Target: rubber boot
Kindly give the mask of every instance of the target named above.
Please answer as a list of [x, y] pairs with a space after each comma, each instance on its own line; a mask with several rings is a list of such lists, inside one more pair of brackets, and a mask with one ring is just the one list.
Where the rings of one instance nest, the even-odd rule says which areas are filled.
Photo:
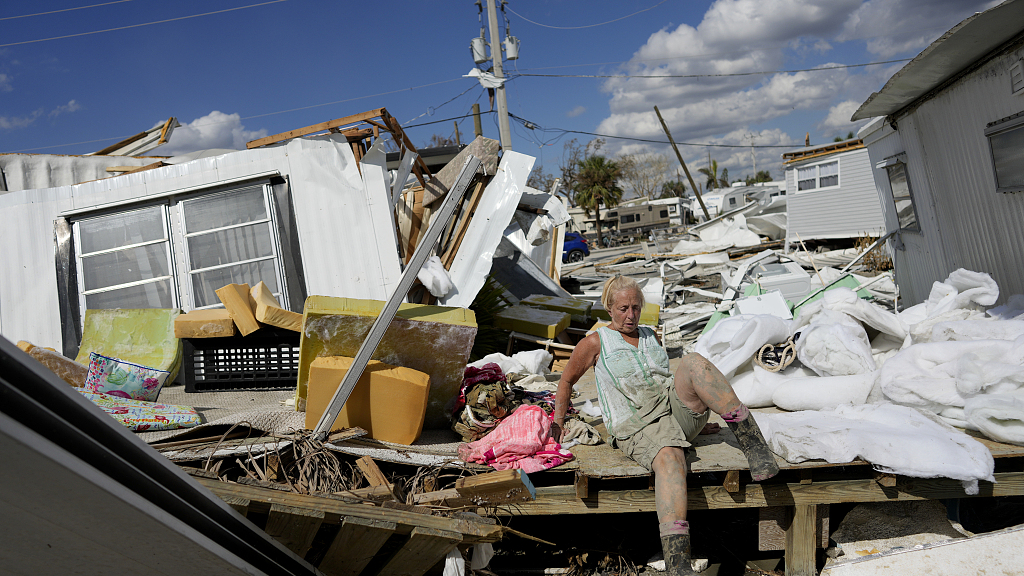
[[778, 474], [779, 468], [772, 453], [767, 444], [753, 416], [748, 414], [743, 420], [735, 421], [726, 420], [729, 427], [734, 433], [747, 460], [753, 480], [757, 482], [768, 479]]
[[662, 536], [661, 539], [666, 570], [666, 576], [696, 576], [697, 573], [692, 570], [690, 555], [690, 534], [671, 534]]

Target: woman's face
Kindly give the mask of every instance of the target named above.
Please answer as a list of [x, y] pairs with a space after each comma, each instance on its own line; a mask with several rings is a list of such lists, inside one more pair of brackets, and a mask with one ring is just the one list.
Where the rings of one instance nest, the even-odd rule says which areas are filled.
[[632, 289], [624, 289], [613, 294], [611, 301], [611, 309], [608, 311], [611, 317], [610, 328], [626, 334], [633, 334], [637, 330], [644, 301], [639, 291]]

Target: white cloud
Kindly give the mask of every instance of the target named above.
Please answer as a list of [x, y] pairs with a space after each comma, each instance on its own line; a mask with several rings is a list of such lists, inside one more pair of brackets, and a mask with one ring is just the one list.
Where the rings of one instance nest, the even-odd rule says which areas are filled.
[[9, 92], [13, 90], [12, 78], [6, 74], [0, 74], [0, 92]]
[[874, 54], [886, 58], [901, 54], [914, 55], [956, 24], [976, 12], [982, 11], [998, 4], [997, 0], [868, 0], [849, 16], [837, 38], [838, 41], [865, 40], [869, 51]]
[[245, 130], [239, 114], [226, 114], [219, 111], [212, 112], [189, 123], [182, 125], [174, 130], [168, 143], [157, 149], [160, 155], [178, 155], [196, 151], [217, 148], [241, 150], [245, 148], [246, 142], [267, 136], [266, 129], [254, 130]]
[[74, 100], [70, 100], [66, 105], [62, 105], [58, 106], [54, 109], [47, 115], [52, 118], [53, 118], [62, 114], [67, 113], [74, 112], [81, 109], [83, 107]]
[[577, 106], [568, 112], [567, 111], [566, 116], [571, 118], [576, 117], [582, 115], [586, 110], [585, 106]]
[[853, 114], [859, 107], [861, 102], [851, 100], [847, 100], [831, 107], [825, 119], [818, 126], [818, 130], [824, 133], [836, 133], [836, 135], [841, 135], [851, 131], [856, 132], [858, 127], [868, 121], [851, 122], [850, 119]]
[[36, 121], [43, 113], [43, 109], [38, 109], [29, 114], [20, 116], [0, 116], [0, 129], [10, 130], [14, 129], [27, 127]]
[[[850, 55], [866, 49], [872, 56], [912, 55], [972, 12], [991, 6], [994, 0], [715, 0], [697, 26], [682, 25], [653, 32], [623, 68], [628, 74], [690, 76], [679, 78], [612, 78], [602, 86], [609, 96], [610, 113], [599, 125], [595, 132], [642, 138], [664, 138], [653, 108], [657, 104], [677, 141], [690, 142], [749, 143], [749, 126], [769, 127], [787, 117], [801, 118], [792, 138], [780, 132], [778, 143], [802, 146], [806, 129], [822, 133], [812, 136], [812, 141], [857, 129], [849, 120], [855, 108], [904, 64], [863, 68], [741, 76], [715, 76], [757, 71], [812, 67], [792, 64], [804, 59], [819, 62], [841, 44], [844, 54], [831, 57], [847, 65]], [[749, 148], [744, 151], [712, 150], [714, 158], [738, 177], [753, 169]], [[785, 148], [755, 151], [758, 169], [771, 168], [776, 179], [781, 177], [781, 153]], [[638, 148], [636, 144], [610, 139], [605, 152], [611, 155]], [[826, 68], [838, 64], [822, 64], [813, 67]]]

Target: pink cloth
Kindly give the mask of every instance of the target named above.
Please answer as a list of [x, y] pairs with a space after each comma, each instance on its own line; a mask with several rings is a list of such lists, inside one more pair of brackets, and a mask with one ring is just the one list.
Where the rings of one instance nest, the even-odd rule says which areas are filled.
[[568, 450], [563, 450], [558, 442], [550, 437], [551, 419], [541, 407], [529, 405], [525, 405], [520, 407], [511, 415], [502, 420], [496, 428], [484, 437], [474, 442], [460, 445], [458, 450], [461, 458], [467, 462], [485, 464], [499, 470], [520, 469], [527, 473], [531, 473], [548, 469], [559, 465], [572, 459], [573, 455]]

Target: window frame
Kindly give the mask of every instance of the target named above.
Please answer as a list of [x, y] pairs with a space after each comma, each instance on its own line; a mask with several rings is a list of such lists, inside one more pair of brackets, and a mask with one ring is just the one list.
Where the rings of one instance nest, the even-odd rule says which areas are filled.
[[[193, 279], [197, 273], [244, 264], [247, 260], [192, 269], [189, 248], [189, 238], [245, 226], [262, 225], [268, 227], [271, 255], [257, 258], [252, 261], [272, 260], [277, 282], [275, 296], [285, 309], [289, 309], [295, 293], [304, 298], [303, 275], [300, 265], [296, 267], [297, 278], [290, 280], [287, 259], [301, 258], [291, 238], [282, 238], [285, 229], [278, 220], [283, 216], [294, 228], [294, 222], [289, 219], [291, 207], [284, 214], [279, 203], [288, 199], [279, 197], [279, 186], [287, 187], [287, 181], [277, 176], [277, 185], [272, 175], [259, 174], [248, 178], [197, 186], [164, 194], [67, 212], [61, 216], [70, 221], [74, 257], [70, 263], [77, 281], [73, 284], [79, 294], [67, 294], [68, 299], [77, 299], [81, 312], [78, 323], [83, 323], [87, 296], [108, 291], [171, 279], [172, 307], [190, 310], [222, 307], [219, 302], [197, 307]], [[85, 289], [85, 263], [82, 258], [164, 242], [168, 259], [169, 275], [90, 290]], [[159, 206], [164, 235], [163, 239], [126, 245], [82, 254], [81, 222], [147, 210]], [[265, 218], [236, 225], [221, 226], [191, 233], [187, 232], [185, 217], [187, 203], [200, 198], [209, 198], [255, 187], [260, 189]], [[288, 283], [294, 279], [301, 294], [292, 291]]]
[[1024, 130], [1024, 112], [1009, 117], [989, 124], [984, 131], [984, 135], [988, 143], [989, 154], [993, 172], [993, 176], [996, 187], [996, 191], [1002, 193], [1014, 193], [1024, 191], [1024, 181], [1017, 185], [1012, 185], [1002, 186], [1000, 182], [998, 166], [996, 156], [996, 151], [993, 145], [993, 137], [1020, 130]]
[[[813, 164], [794, 167], [795, 173], [796, 193], [810, 192], [810, 191], [839, 188], [842, 184], [840, 175], [841, 173], [841, 167], [840, 158], [833, 159]], [[821, 166], [835, 164], [836, 168], [835, 174], [826, 175], [825, 177], [835, 177], [837, 183], [824, 186], [821, 185], [822, 174], [821, 173]], [[800, 170], [809, 170], [814, 169], [814, 174], [813, 178], [800, 178]], [[813, 181], [814, 186], [807, 188], [800, 189], [800, 182]]]

